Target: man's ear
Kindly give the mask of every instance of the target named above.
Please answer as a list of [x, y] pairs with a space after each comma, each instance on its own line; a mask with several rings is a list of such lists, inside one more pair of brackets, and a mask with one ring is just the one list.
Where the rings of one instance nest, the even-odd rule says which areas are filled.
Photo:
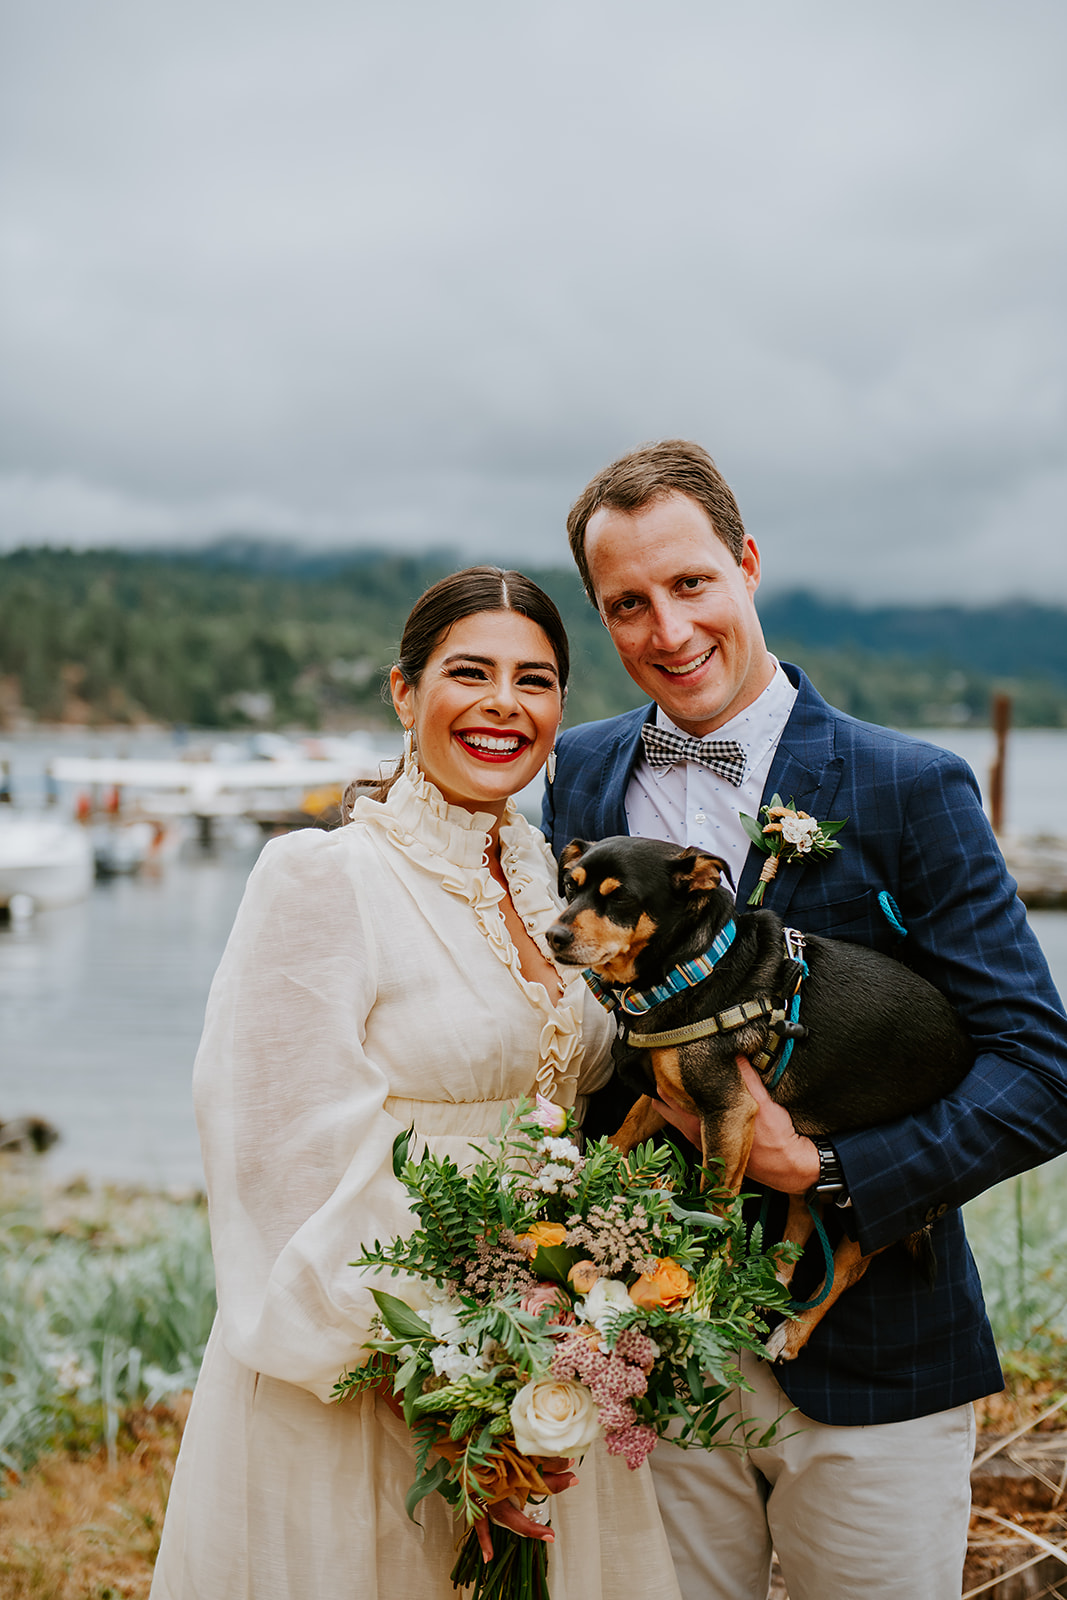
[[676, 892], [686, 895], [708, 893], [720, 887], [721, 881], [724, 876], [732, 891], [732, 879], [728, 868], [722, 859], [694, 848], [688, 848], [670, 860], [670, 873], [672, 885]]
[[[565, 879], [568, 872], [581, 857], [589, 847], [588, 841], [574, 839], [566, 846], [560, 856], [558, 870], [558, 892], [563, 897], [565, 889]], [[580, 877], [572, 871], [571, 876], [580, 885], [585, 876], [583, 872]]]

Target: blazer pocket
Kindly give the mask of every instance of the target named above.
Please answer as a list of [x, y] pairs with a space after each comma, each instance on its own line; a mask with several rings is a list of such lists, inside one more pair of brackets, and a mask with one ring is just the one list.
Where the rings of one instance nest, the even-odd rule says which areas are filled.
[[889, 951], [896, 949], [899, 938], [879, 904], [877, 889], [871, 888], [858, 895], [833, 902], [818, 902], [802, 907], [794, 900], [786, 920], [793, 921], [804, 932], [854, 943], [860, 943]]

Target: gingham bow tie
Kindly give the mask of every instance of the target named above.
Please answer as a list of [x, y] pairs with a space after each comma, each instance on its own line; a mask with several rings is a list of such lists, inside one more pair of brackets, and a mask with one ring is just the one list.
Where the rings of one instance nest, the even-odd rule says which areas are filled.
[[642, 727], [641, 734], [648, 762], [655, 770], [664, 771], [672, 765], [685, 760], [694, 761], [707, 767], [735, 786], [740, 786], [745, 776], [746, 762], [745, 751], [738, 742], [730, 740], [703, 740], [682, 735], [660, 727], [654, 723], [647, 723]]

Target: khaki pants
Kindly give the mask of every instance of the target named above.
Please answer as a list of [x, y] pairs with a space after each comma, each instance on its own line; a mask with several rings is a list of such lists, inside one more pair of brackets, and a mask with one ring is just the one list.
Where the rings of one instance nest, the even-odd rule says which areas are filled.
[[791, 1600], [959, 1600], [966, 1546], [975, 1427], [972, 1405], [905, 1422], [853, 1427], [821, 1425], [793, 1411], [767, 1363], [744, 1356], [740, 1366], [755, 1392], [737, 1391], [737, 1415], [750, 1421], [783, 1418], [775, 1439], [766, 1448], [683, 1450], [663, 1440], [649, 1458], [684, 1600], [767, 1600], [772, 1549], [776, 1550]]

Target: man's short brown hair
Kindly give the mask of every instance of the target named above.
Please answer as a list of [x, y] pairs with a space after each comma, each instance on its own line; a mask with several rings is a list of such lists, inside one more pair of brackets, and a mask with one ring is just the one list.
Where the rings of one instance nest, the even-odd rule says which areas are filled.
[[613, 462], [590, 481], [568, 513], [567, 527], [571, 550], [589, 598], [597, 604], [585, 551], [585, 536], [589, 520], [600, 507], [633, 513], [674, 492], [686, 494], [706, 511], [717, 534], [739, 565], [743, 556], [746, 536], [741, 516], [732, 493], [709, 454], [700, 446], [687, 440], [667, 440], [644, 445]]

